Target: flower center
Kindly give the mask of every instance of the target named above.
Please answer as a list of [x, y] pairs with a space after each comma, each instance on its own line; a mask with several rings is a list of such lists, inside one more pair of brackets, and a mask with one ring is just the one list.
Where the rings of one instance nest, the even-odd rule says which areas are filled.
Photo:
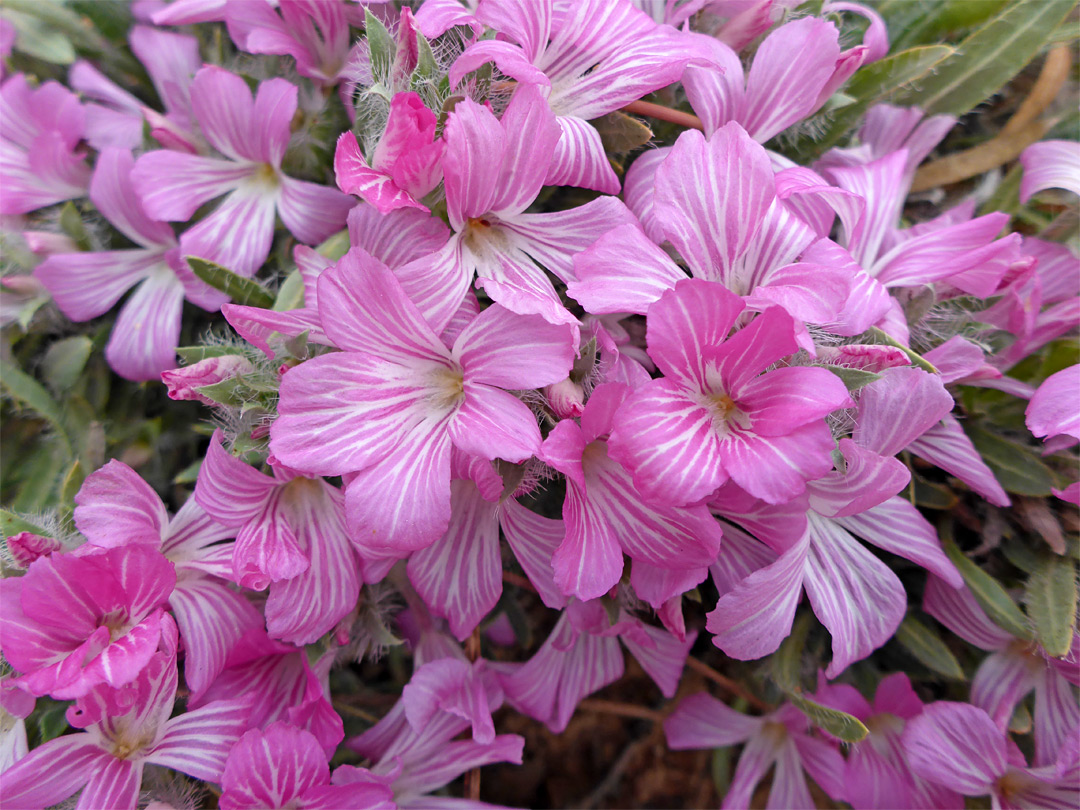
[[441, 366], [432, 372], [430, 380], [431, 400], [437, 408], [451, 410], [459, 405], [464, 397], [464, 380], [462, 368]]
[[271, 188], [276, 188], [279, 184], [278, 172], [273, 166], [268, 163], [263, 163], [258, 166], [253, 175], [254, 180], [257, 184]]

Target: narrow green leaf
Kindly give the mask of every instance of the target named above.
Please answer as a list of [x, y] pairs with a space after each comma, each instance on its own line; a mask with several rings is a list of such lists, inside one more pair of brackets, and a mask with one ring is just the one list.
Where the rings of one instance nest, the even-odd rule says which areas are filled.
[[928, 33], [934, 25], [935, 19], [944, 4], [940, 0], [881, 0], [875, 8], [885, 21], [890, 37], [890, 46], [893, 51], [899, 52], [917, 45], [929, 42], [934, 38]]
[[61, 505], [65, 507], [70, 507], [73, 505], [75, 496], [81, 487], [86, 477], [86, 472], [77, 458], [66, 471], [61, 481], [59, 495]]
[[17, 32], [15, 50], [51, 64], [62, 65], [72, 64], [76, 58], [76, 52], [69, 38], [60, 31], [51, 28], [39, 19], [27, 14], [20, 13], [9, 7], [4, 7], [3, 17], [13, 24]]
[[1034, 449], [1027, 445], [1005, 438], [978, 425], [967, 424], [964, 429], [982, 458], [1000, 483], [1007, 491], [1015, 494], [1039, 497], [1050, 496], [1054, 483], [1053, 474]]
[[976, 600], [991, 620], [1018, 638], [1031, 639], [1033, 635], [1029, 627], [1025, 616], [1001, 584], [966, 556], [952, 540], [943, 538], [943, 547], [946, 554], [959, 571]]
[[998, 91], [1028, 64], [1074, 6], [1076, 0], [1016, 0], [962, 41], [956, 52], [916, 89], [903, 93], [896, 103], [919, 105], [928, 115], [943, 114], [961, 115], [969, 111]]
[[877, 380], [881, 379], [881, 375], [876, 373], [854, 368], [842, 367], [834, 365], [825, 364], [813, 366], [826, 369], [838, 377], [845, 385], [849, 391], [856, 391], [869, 384]]
[[234, 303], [268, 309], [273, 305], [274, 299], [263, 287], [253, 280], [245, 278], [211, 261], [192, 256], [186, 256], [185, 259], [197, 277], [216, 289], [228, 294]]
[[93, 342], [88, 336], [75, 336], [54, 342], [46, 352], [42, 364], [42, 375], [51, 390], [58, 395], [73, 387], [78, 380], [92, 351]]
[[39, 745], [61, 736], [70, 727], [65, 716], [68, 703], [47, 700], [47, 705], [42, 705], [43, 699], [39, 698], [35, 713], [38, 741]]
[[61, 208], [59, 222], [62, 232], [73, 240], [81, 251], [88, 251], [92, 249], [93, 245], [81, 214], [73, 201], [68, 201]]
[[8, 395], [25, 407], [29, 408], [43, 418], [53, 426], [70, 454], [72, 444], [65, 428], [61, 408], [42, 384], [9, 362], [0, 359], [0, 385]]
[[1010, 719], [1008, 728], [1011, 733], [1018, 734], [1027, 734], [1031, 732], [1033, 725], [1033, 719], [1030, 712], [1024, 703], [1018, 703]]
[[333, 262], [338, 261], [350, 249], [350, 243], [349, 234], [347, 229], [343, 229], [338, 232], [316, 247], [316, 252]]
[[885, 101], [902, 88], [920, 79], [941, 63], [954, 54], [954, 49], [946, 45], [929, 45], [898, 52], [862, 68], [855, 74], [844, 89], [845, 95], [852, 98], [853, 102], [835, 111], [823, 135], [815, 140], [813, 151], [819, 153], [834, 145], [852, 132], [855, 124], [867, 109], [877, 103]]
[[802, 656], [814, 617], [809, 611], [803, 611], [793, 623], [792, 631], [773, 655], [770, 662], [772, 679], [784, 692], [793, 693], [801, 691], [801, 666]]
[[197, 479], [200, 468], [201, 470], [202, 459], [197, 459], [176, 475], [173, 479], [173, 483], [179, 485], [195, 483]]
[[940, 510], [952, 509], [958, 501], [956, 494], [946, 486], [936, 482], [932, 482], [912, 471], [912, 484], [914, 488], [914, 499], [915, 505], [926, 508]]
[[1028, 580], [1025, 597], [1028, 614], [1034, 622], [1038, 639], [1048, 654], [1057, 658], [1065, 656], [1070, 649], [1073, 637], [1077, 602], [1076, 572], [1074, 562], [1065, 556], [1048, 555]]
[[293, 270], [281, 285], [273, 305], [273, 310], [280, 312], [299, 308], [304, 305], [304, 282], [299, 270]]
[[1018, 162], [1004, 176], [991, 196], [979, 207], [979, 214], [983, 215], [997, 211], [1014, 214], [1020, 209], [1019, 192], [1023, 171], [1021, 166]]
[[922, 664], [933, 671], [950, 679], [965, 680], [965, 675], [958, 661], [936, 632], [908, 614], [898, 629], [896, 635], [897, 641]]
[[88, 20], [67, 6], [63, 0], [3, 0], [6, 9], [37, 18], [50, 30], [61, 32], [78, 48], [96, 54], [104, 53], [111, 48], [108, 43]]
[[840, 740], [847, 742], [857, 742], [865, 738], [869, 732], [866, 726], [854, 716], [841, 711], [824, 706], [801, 695], [789, 693], [790, 701], [799, 708], [815, 726], [821, 728]]
[[386, 26], [365, 7], [365, 28], [370, 55], [372, 74], [378, 81], [388, 76], [395, 57], [396, 47], [394, 40]]
[[190, 365], [208, 358], [240, 354], [235, 347], [223, 346], [187, 346], [177, 348], [177, 353], [183, 364]]
[[413, 77], [413, 82], [419, 81], [431, 81], [437, 79], [439, 74], [438, 66], [433, 54], [429, 41], [423, 34], [417, 31], [418, 61]]

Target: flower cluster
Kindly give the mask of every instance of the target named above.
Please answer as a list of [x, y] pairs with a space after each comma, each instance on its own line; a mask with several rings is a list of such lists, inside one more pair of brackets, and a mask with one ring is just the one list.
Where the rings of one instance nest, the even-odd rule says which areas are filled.
[[[0, 602], [0, 805], [44, 809], [79, 794], [78, 808], [192, 807], [191, 781], [214, 785], [220, 808], [477, 806], [446, 797], [446, 785], [486, 764], [523, 762], [525, 738], [496, 730], [502, 705], [562, 733], [583, 698], [624, 677], [624, 646], [669, 703], [661, 719], [671, 749], [743, 746], [722, 806], [747, 808], [768, 772], [769, 807], [815, 807], [807, 776], [831, 799], [859, 808], [963, 806], [965, 796], [988, 796], [1000, 807], [1074, 807], [1080, 795], [1080, 709], [1074, 549], [1053, 514], [1080, 502], [1073, 447], [1080, 441], [1080, 368], [1075, 357], [1080, 278], [1070, 246], [1009, 227], [1010, 213], [977, 210], [987, 191], [915, 220], [904, 210], [918, 168], [953, 128], [956, 115], [869, 101], [844, 146], [816, 149], [815, 131], [862, 102], [841, 89], [890, 57], [886, 23], [872, 7], [827, 1], [813, 17], [786, 0], [431, 0], [418, 4], [340, 0], [149, 0], [132, 4], [128, 45], [145, 87], [104, 58], [71, 63], [67, 85], [11, 71], [0, 86], [0, 205], [6, 241], [31, 258], [32, 275], [4, 276], [4, 324], [31, 333], [51, 302], [71, 322], [94, 321], [123, 302], [108, 333], [60, 340], [42, 362], [93, 413], [94, 383], [75, 383], [97, 347], [117, 376], [201, 405], [161, 403], [189, 420], [213, 416], [173, 514], [142, 470], [167, 446], [159, 418], [147, 454], [112, 452], [97, 416], [75, 419], [24, 371], [5, 368], [13, 399], [41, 411], [74, 455], [64, 479], [73, 527], [7, 511]], [[1021, 498], [1048, 540], [1013, 542], [1009, 562], [1030, 575], [1027, 612], [927, 517], [957, 492], [980, 515]], [[1048, 139], [1023, 151], [1013, 211], [1049, 187], [1080, 194], [1080, 147]], [[918, 687], [882, 649], [896, 638], [925, 666], [960, 680], [965, 672], [920, 610], [979, 651], [971, 688]], [[352, 703], [382, 652], [407, 640], [413, 673], [381, 718]], [[739, 704], [681, 685], [692, 648], [743, 673]], [[1034, 491], [1008, 455], [1043, 439], [1045, 492]], [[24, 719], [56, 707], [67, 723], [48, 736]], [[989, 431], [988, 407], [1012, 408], [1011, 438]], [[524, 600], [548, 634], [534, 645], [521, 636]], [[2, 20], [5, 46], [15, 68], [24, 34]], [[187, 346], [210, 321], [239, 335]], [[832, 655], [810, 661], [811, 641], [829, 638]], [[772, 656], [768, 676], [739, 664]], [[732, 680], [693, 660], [728, 692]], [[283, 268], [277, 288], [254, 278]], [[655, 133], [627, 112], [655, 116]]]

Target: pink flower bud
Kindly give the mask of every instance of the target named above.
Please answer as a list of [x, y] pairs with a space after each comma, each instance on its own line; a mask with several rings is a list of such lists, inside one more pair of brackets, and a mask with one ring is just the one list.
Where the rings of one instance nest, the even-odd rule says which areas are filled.
[[21, 569], [26, 569], [36, 560], [61, 549], [61, 543], [56, 539], [24, 531], [14, 535], [8, 538], [8, 548], [14, 560], [15, 566]]
[[548, 386], [544, 390], [544, 395], [551, 409], [555, 415], [562, 419], [580, 417], [584, 410], [584, 391], [581, 385], [567, 378], [559, 382]]
[[818, 347], [818, 358], [821, 362], [859, 369], [877, 373], [887, 368], [910, 365], [910, 361], [905, 353], [896, 347], [867, 344], [851, 344], [832, 347]]
[[251, 372], [254, 368], [247, 359], [238, 355], [226, 355], [218, 357], [210, 357], [192, 365], [163, 372], [161, 378], [168, 388], [168, 396], [175, 400], [196, 400], [211, 406], [217, 404], [198, 392], [197, 388], [217, 383], [230, 378]]

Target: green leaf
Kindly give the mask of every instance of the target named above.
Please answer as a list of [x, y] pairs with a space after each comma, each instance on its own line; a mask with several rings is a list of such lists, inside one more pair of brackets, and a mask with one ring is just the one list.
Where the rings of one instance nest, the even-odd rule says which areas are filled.
[[59, 496], [61, 504], [66, 507], [73, 505], [75, 496], [81, 487], [86, 477], [86, 472], [77, 458], [67, 470], [61, 480], [60, 487]]
[[439, 70], [428, 39], [417, 30], [418, 62], [412, 78], [412, 82], [423, 81], [431, 81], [439, 78]]
[[239, 407], [250, 401], [252, 392], [240, 377], [232, 377], [213, 384], [201, 386], [194, 389], [200, 394], [219, 404], [229, 407]]
[[845, 95], [853, 99], [853, 103], [836, 110], [823, 135], [815, 140], [813, 151], [819, 153], [834, 145], [851, 133], [855, 124], [867, 109], [877, 103], [888, 100], [892, 95], [905, 86], [923, 77], [941, 63], [954, 54], [954, 49], [946, 45], [928, 45], [896, 53], [860, 69], [852, 78], [844, 89]]
[[1070, 649], [1073, 636], [1077, 601], [1076, 573], [1074, 562], [1065, 556], [1048, 555], [1028, 580], [1025, 597], [1028, 614], [1034, 622], [1038, 639], [1048, 654], [1057, 658], [1065, 656]]
[[963, 115], [997, 92], [1029, 63], [1074, 6], [1076, 0], [1017, 0], [962, 41], [954, 54], [916, 89], [903, 93], [895, 103], [917, 105], [929, 115], [938, 114]]
[[1025, 616], [1001, 584], [966, 556], [952, 540], [943, 537], [943, 547], [946, 554], [959, 571], [976, 600], [991, 620], [1018, 638], [1029, 639], [1033, 636]]
[[337, 261], [344, 256], [346, 252], [350, 249], [350, 243], [349, 234], [347, 229], [343, 229], [338, 232], [316, 247], [316, 252], [333, 262]]
[[1036, 497], [1050, 496], [1054, 483], [1053, 474], [1034, 449], [1029, 446], [998, 435], [977, 425], [967, 424], [964, 429], [974, 446], [1002, 486], [1011, 493]]
[[842, 367], [834, 365], [824, 364], [812, 366], [823, 368], [829, 371], [838, 377], [845, 385], [849, 391], [854, 392], [877, 380], [881, 379], [881, 375], [876, 373], [854, 368]]
[[81, 214], [73, 201], [68, 201], [61, 208], [59, 222], [62, 232], [73, 240], [81, 251], [88, 251], [92, 249], [93, 245]]
[[950, 679], [965, 680], [965, 675], [958, 661], [936, 632], [908, 614], [899, 627], [896, 634], [897, 641], [922, 664], [933, 671]]
[[789, 698], [807, 717], [813, 724], [839, 739], [846, 742], [857, 742], [865, 738], [869, 732], [866, 726], [854, 716], [841, 711], [824, 706], [801, 695], [789, 693]]
[[299, 308], [304, 305], [304, 287], [303, 278], [298, 270], [293, 270], [281, 285], [273, 305], [273, 310], [280, 312]]
[[50, 27], [41, 20], [27, 14], [19, 13], [7, 5], [2, 16], [13, 24], [17, 32], [15, 50], [51, 64], [62, 65], [72, 64], [76, 58], [75, 50], [70, 39], [61, 32]]
[[68, 38], [76, 47], [94, 54], [102, 54], [110, 49], [109, 44], [88, 20], [68, 7], [63, 0], [4, 0], [4, 9], [28, 15], [41, 21], [48, 30], [60, 32]]
[[936, 482], [931, 482], [913, 471], [911, 480], [914, 488], [914, 501], [915, 505], [926, 508], [938, 510], [946, 510], [954, 508], [958, 501], [956, 494], [949, 487]]
[[1020, 164], [1016, 163], [1004, 176], [991, 196], [979, 208], [979, 214], [983, 215], [998, 211], [1011, 214], [1015, 214], [1020, 208], [1019, 193], [1023, 170]]
[[243, 354], [234, 347], [226, 346], [188, 346], [186, 347], [179, 347], [176, 351], [184, 365], [190, 365], [208, 358]]
[[785, 692], [796, 693], [801, 690], [801, 661], [813, 620], [812, 614], [808, 611], [803, 611], [793, 623], [791, 632], [773, 655], [770, 662], [772, 680]]
[[616, 111], [596, 119], [591, 122], [598, 131], [605, 151], [612, 152], [628, 152], [646, 144], [653, 136], [652, 130], [645, 124], [639, 120], [620, 111]]
[[211, 261], [192, 256], [186, 256], [185, 259], [197, 277], [211, 286], [229, 295], [234, 303], [268, 309], [273, 305], [274, 299], [263, 287], [253, 280], [245, 278]]
[[195, 483], [202, 463], [202, 459], [197, 459], [186, 467], [173, 478], [172, 483], [180, 485]]
[[36, 717], [36, 724], [38, 736], [38, 745], [42, 744], [60, 736], [69, 728], [65, 715], [68, 704], [49, 700], [43, 708], [41, 699], [39, 697], [37, 709], [34, 713]]
[[46, 352], [42, 364], [42, 375], [51, 390], [58, 395], [73, 387], [78, 381], [93, 348], [93, 342], [88, 336], [75, 336], [54, 342]]
[[386, 26], [365, 7], [365, 28], [370, 54], [372, 74], [376, 81], [388, 77], [395, 57], [396, 47], [394, 40]]
[[0, 533], [5, 537], [10, 537], [24, 531], [44, 536], [48, 536], [49, 533], [42, 527], [6, 509], [0, 509]]
[[0, 385], [12, 399], [35, 412], [53, 426], [70, 454], [72, 446], [71, 440], [66, 431], [60, 407], [46, 389], [36, 380], [8, 361], [0, 360]]

